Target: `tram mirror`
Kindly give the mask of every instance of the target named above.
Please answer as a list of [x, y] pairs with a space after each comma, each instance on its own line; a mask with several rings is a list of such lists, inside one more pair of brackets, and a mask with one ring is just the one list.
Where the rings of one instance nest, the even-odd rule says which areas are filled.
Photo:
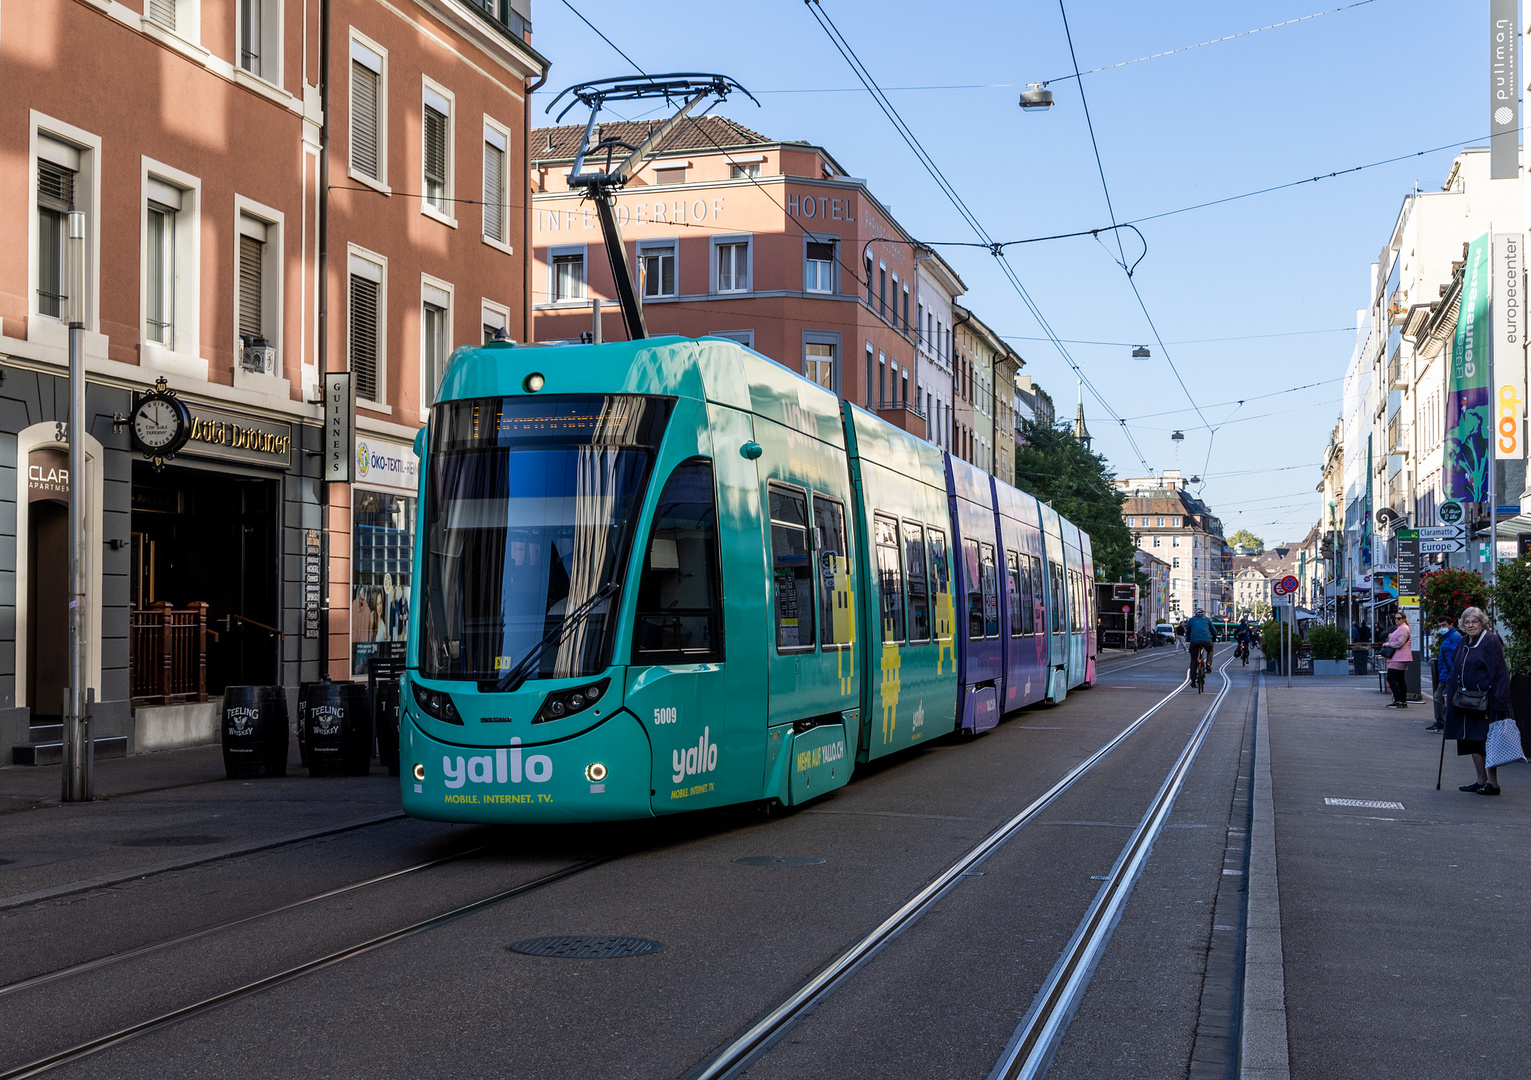
[[677, 545], [675, 539], [655, 537], [651, 542], [650, 553], [650, 567], [654, 569], [680, 569]]

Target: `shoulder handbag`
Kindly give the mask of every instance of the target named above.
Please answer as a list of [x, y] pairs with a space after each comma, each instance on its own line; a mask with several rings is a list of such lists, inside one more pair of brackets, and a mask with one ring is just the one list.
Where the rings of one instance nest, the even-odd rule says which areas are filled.
[[1458, 711], [1475, 712], [1479, 713], [1487, 711], [1489, 702], [1489, 693], [1488, 689], [1471, 690], [1464, 687], [1458, 689], [1452, 699], [1452, 704]]
[[1524, 759], [1518, 727], [1514, 719], [1503, 719], [1491, 723], [1485, 743], [1485, 768], [1495, 768], [1504, 764]]
[[1397, 651], [1396, 647], [1389, 645], [1383, 645], [1377, 650], [1385, 659], [1391, 659]]

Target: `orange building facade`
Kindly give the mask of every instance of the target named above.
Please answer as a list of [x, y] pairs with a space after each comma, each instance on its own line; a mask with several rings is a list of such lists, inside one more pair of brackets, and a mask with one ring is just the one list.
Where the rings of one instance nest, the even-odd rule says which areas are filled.
[[[159, 748], [189, 709], [201, 725], [224, 685], [358, 677], [381, 642], [401, 639], [411, 597], [407, 552], [414, 524], [414, 441], [451, 348], [502, 328], [519, 340], [530, 332], [526, 100], [546, 64], [531, 46], [528, 0], [124, 0], [0, 0], [0, 244], [14, 256], [0, 264], [0, 377], [10, 408], [0, 415], [0, 539], [15, 555], [0, 571], [0, 756], [38, 741], [59, 709], [60, 574], [57, 544], [64, 522], [56, 457], [67, 450], [67, 314], [77, 301], [85, 327], [87, 476], [74, 479], [87, 502], [89, 681], [97, 697], [96, 730], [130, 750]], [[190, 408], [191, 440], [159, 471], [113, 422], [161, 379]], [[356, 391], [354, 463], [350, 482], [323, 481], [321, 393], [325, 372], [350, 371]], [[200, 656], [170, 684], [157, 677], [150, 624], [165, 609], [201, 619]], [[83, 214], [83, 296], [68, 297], [70, 212]], [[329, 8], [327, 89], [322, 13]]]

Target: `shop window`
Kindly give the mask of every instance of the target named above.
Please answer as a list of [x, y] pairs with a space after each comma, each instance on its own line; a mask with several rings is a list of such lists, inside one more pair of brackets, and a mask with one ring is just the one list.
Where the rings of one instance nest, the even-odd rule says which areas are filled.
[[820, 642], [825, 647], [847, 646], [854, 641], [853, 609], [851, 599], [852, 567], [845, 527], [844, 509], [841, 504], [816, 493], [813, 497], [814, 535], [820, 577]]
[[672, 243], [660, 244], [645, 244], [639, 245], [639, 269], [642, 282], [642, 294], [645, 299], [672, 297], [677, 295], [676, 245]]
[[353, 595], [351, 619], [352, 671], [355, 675], [367, 674], [367, 661], [378, 653], [380, 642], [406, 643], [410, 608], [416, 504], [415, 498], [358, 488], [353, 488]]
[[777, 652], [812, 650], [814, 646], [814, 613], [812, 552], [810, 540], [807, 495], [802, 490], [770, 484], [768, 491]]
[[386, 52], [353, 37], [351, 44], [351, 71], [349, 165], [353, 174], [386, 184], [386, 133], [387, 127]]
[[673, 471], [658, 500], [639, 584], [633, 640], [633, 664], [671, 664], [721, 662], [724, 658], [722, 611], [712, 462], [701, 458], [685, 461]]
[[238, 0], [238, 22], [240, 65], [241, 69], [279, 86], [281, 79], [281, 14], [282, 0]]
[[909, 622], [909, 639], [910, 643], [929, 641], [931, 637], [930, 604], [927, 576], [924, 530], [918, 523], [905, 522], [902, 526], [902, 533], [907, 583]]
[[423, 210], [433, 210], [440, 216], [453, 218], [453, 190], [452, 102], [449, 96], [428, 84], [423, 87], [422, 116]]
[[873, 530], [875, 556], [877, 561], [878, 587], [882, 641], [886, 643], [902, 643], [905, 639], [905, 615], [900, 544], [897, 521], [880, 515], [874, 515]]
[[507, 197], [506, 188], [508, 137], [506, 132], [488, 122], [487, 117], [484, 126], [483, 201], [483, 235], [486, 240], [502, 245], [507, 243], [506, 227]]

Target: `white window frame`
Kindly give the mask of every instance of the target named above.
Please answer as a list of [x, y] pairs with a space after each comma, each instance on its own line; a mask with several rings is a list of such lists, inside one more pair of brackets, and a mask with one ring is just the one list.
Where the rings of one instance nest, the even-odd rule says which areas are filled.
[[755, 331], [751, 329], [738, 330], [710, 331], [706, 336], [724, 338], [735, 342], [753, 350], [754, 346]]
[[388, 350], [387, 339], [388, 317], [388, 262], [387, 257], [354, 244], [347, 244], [347, 272], [343, 294], [346, 307], [344, 354], [348, 371], [350, 367], [351, 345], [351, 321], [349, 308], [351, 275], [370, 276], [379, 285], [377, 343], [378, 361], [376, 397], [371, 399], [357, 395], [358, 405], [372, 411], [391, 415], [392, 409], [387, 405], [388, 385]]
[[238, 73], [252, 77], [279, 88], [283, 86], [284, 34], [284, 0], [259, 0], [261, 11], [260, 71], [251, 71], [243, 66], [245, 46], [242, 11], [245, 0], [235, 0], [235, 54], [233, 66]]
[[841, 332], [804, 329], [801, 333], [800, 368], [801, 375], [818, 385], [822, 385], [808, 372], [808, 345], [827, 346], [831, 348], [830, 360], [832, 377], [829, 389], [839, 398], [843, 380], [843, 344]]
[[[714, 236], [710, 237], [709, 262], [709, 293], [717, 295], [739, 295], [748, 294], [754, 291], [753, 253], [754, 255], [753, 234], [744, 233]], [[718, 285], [718, 247], [742, 244], [746, 246], [745, 263], [746, 267], [747, 287], [742, 289], [721, 290]]]
[[[587, 244], [573, 244], [569, 245], [552, 245], [547, 248], [547, 295], [549, 303], [564, 306], [581, 306], [589, 304], [589, 256]], [[579, 254], [581, 261], [581, 296], [564, 299], [557, 298], [556, 258]]]
[[[201, 179], [181, 170], [146, 157], [141, 157], [141, 191], [139, 211], [141, 233], [140, 250], [140, 298], [139, 329], [142, 359], [146, 365], [158, 370], [208, 380], [208, 361], [200, 355], [200, 299]], [[171, 343], [150, 340], [148, 325], [149, 282], [148, 266], [149, 250], [148, 204], [162, 189], [161, 185], [179, 189], [181, 206], [177, 213], [175, 236], [175, 273], [172, 285], [175, 318]]]
[[435, 397], [436, 387], [428, 387], [426, 366], [424, 306], [428, 303], [445, 309], [445, 324], [443, 328], [443, 354], [440, 359], [442, 376], [454, 346], [455, 289], [452, 284], [428, 274], [422, 273], [419, 305], [420, 327], [418, 360], [420, 396], [419, 405], [421, 420], [426, 421], [429, 416], [429, 408]]
[[33, 110], [29, 117], [29, 139], [27, 209], [28, 230], [27, 341], [50, 347], [67, 350], [67, 321], [42, 313], [38, 302], [40, 233], [37, 206], [37, 160], [54, 160], [56, 153], [46, 142], [61, 144], [60, 151], [72, 151], [79, 165], [75, 179], [74, 206], [86, 215], [83, 320], [87, 330], [87, 355], [106, 357], [106, 339], [97, 332], [99, 325], [100, 261], [100, 187], [101, 137]]
[[[672, 238], [653, 238], [637, 241], [635, 276], [642, 303], [658, 300], [674, 299], [680, 295], [679, 268], [679, 254], [680, 242], [678, 237]], [[646, 279], [642, 272], [642, 261], [650, 251], [669, 249], [675, 264], [674, 289], [669, 293], [660, 292], [650, 296], [645, 291]]]
[[[484, 114], [483, 121], [485, 132], [484, 145], [488, 145], [490, 132], [502, 140], [503, 167], [501, 178], [502, 189], [500, 193], [504, 239], [495, 239], [487, 235], [481, 226], [481, 234], [484, 243], [508, 255], [514, 255], [514, 247], [508, 242], [512, 231], [509, 198], [511, 167], [511, 148], [516, 144], [509, 127]], [[484, 191], [484, 201], [488, 201], [490, 192]]]
[[[349, 33], [347, 55], [347, 116], [348, 120], [347, 173], [349, 178], [387, 194], [391, 194], [388, 178], [389, 62], [388, 51], [352, 26]], [[358, 48], [365, 54], [369, 53], [380, 62], [377, 118], [378, 132], [378, 178], [358, 171], [352, 166], [354, 135], [354, 86], [350, 78], [352, 62], [360, 59], [366, 67], [368, 58], [357, 56]]]
[[[818, 295], [836, 295], [839, 291], [840, 279], [839, 254], [840, 238], [838, 234], [804, 232], [803, 237], [802, 258], [803, 292]], [[808, 269], [807, 246], [811, 243], [826, 243], [835, 247], [835, 257], [829, 261], [829, 286], [825, 288], [808, 288]]]
[[[284, 368], [285, 353], [283, 333], [286, 324], [283, 312], [285, 260], [283, 256], [285, 237], [285, 216], [283, 212], [237, 194], [234, 198], [233, 233], [233, 305], [234, 384], [237, 389], [265, 390], [289, 398], [291, 389], [275, 385], [289, 383]], [[266, 230], [262, 270], [262, 326], [267, 341], [277, 352], [272, 376], [245, 372], [238, 354], [240, 338], [239, 240], [245, 217], [264, 225]]]
[[455, 94], [427, 76], [422, 74], [421, 111], [421, 166], [419, 175], [420, 191], [423, 196], [426, 190], [424, 151], [424, 110], [427, 104], [439, 111], [442, 104], [446, 105], [445, 189], [443, 195], [447, 210], [438, 209], [424, 197], [419, 200], [421, 213], [454, 229], [458, 227], [454, 209], [456, 171], [455, 164], [456, 140], [456, 105]]
[[[169, 27], [150, 16], [151, 0], [143, 0], [139, 6], [142, 13], [141, 28], [151, 36], [160, 37], [168, 35], [194, 47], [200, 52], [201, 0], [175, 0], [175, 27]], [[177, 44], [172, 40], [170, 44]]]
[[484, 327], [493, 326], [497, 329], [504, 328], [508, 331], [510, 316], [510, 310], [508, 306], [486, 298], [481, 298], [480, 337]]

